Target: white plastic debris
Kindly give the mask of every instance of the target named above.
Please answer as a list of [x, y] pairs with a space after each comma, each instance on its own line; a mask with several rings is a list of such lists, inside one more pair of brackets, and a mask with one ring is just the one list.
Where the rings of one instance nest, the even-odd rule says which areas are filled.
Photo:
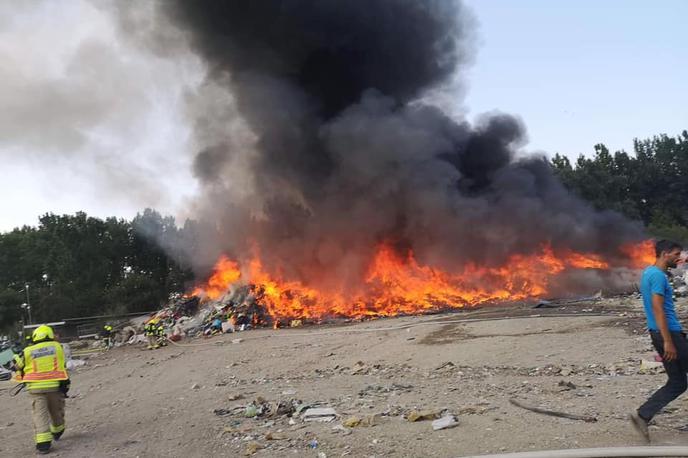
[[130, 345], [140, 343], [146, 343], [149, 341], [148, 340], [144, 334], [139, 334], [137, 335], [133, 335], [126, 343]]
[[68, 370], [72, 370], [78, 367], [84, 366], [86, 364], [86, 360], [76, 359], [67, 360], [66, 367]]
[[332, 408], [309, 408], [302, 414], [302, 418], [307, 421], [330, 422], [336, 418], [337, 412]]
[[432, 422], [432, 426], [433, 430], [440, 430], [454, 427], [458, 425], [458, 421], [455, 416], [451, 414], [448, 414]]
[[656, 369], [663, 368], [663, 364], [664, 363], [660, 362], [645, 360], [641, 360], [640, 369], [641, 372], [656, 370]]

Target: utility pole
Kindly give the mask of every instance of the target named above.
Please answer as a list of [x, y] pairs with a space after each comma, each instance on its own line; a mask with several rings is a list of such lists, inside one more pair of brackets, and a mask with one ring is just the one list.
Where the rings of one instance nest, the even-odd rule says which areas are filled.
[[31, 311], [30, 298], [29, 290], [30, 286], [27, 282], [25, 285], [25, 287], [27, 303], [28, 319], [29, 323], [27, 324], [31, 325], [32, 323]]

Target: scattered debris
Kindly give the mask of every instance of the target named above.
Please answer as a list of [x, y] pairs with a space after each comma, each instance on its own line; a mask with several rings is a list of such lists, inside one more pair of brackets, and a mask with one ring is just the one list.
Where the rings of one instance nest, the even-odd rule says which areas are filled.
[[298, 403], [298, 405], [296, 405], [294, 413], [297, 415], [300, 415], [302, 411], [308, 408], [309, 406], [305, 404], [301, 403]]
[[455, 416], [451, 414], [448, 414], [432, 422], [432, 427], [435, 431], [454, 427], [458, 425], [459, 423]]
[[430, 410], [416, 411], [414, 410], [407, 414], [406, 418], [409, 422], [413, 422], [425, 420], [433, 420], [439, 418], [442, 412], [441, 410]]
[[490, 407], [489, 403], [480, 403], [480, 404], [462, 407], [462, 408], [458, 410], [458, 415], [481, 415], [488, 411], [495, 410], [497, 407]]
[[575, 420], [579, 420], [587, 422], [596, 422], [597, 418], [591, 416], [572, 414], [561, 412], [548, 410], [530, 406], [523, 404], [518, 401], [514, 399], [510, 399], [510, 403], [516, 406], [536, 413]]
[[601, 301], [603, 298], [602, 291], [598, 291], [598, 292], [591, 296], [585, 296], [577, 298], [571, 299], [545, 300], [541, 300], [532, 308], [553, 308], [580, 303], [595, 302]]
[[641, 360], [640, 369], [640, 373], [654, 373], [661, 372], [664, 368], [663, 362], [645, 360]]
[[67, 370], [72, 370], [79, 367], [86, 365], [86, 361], [81, 359], [71, 359], [67, 361], [66, 366]]
[[142, 344], [146, 344], [148, 341], [147, 337], [143, 334], [134, 334], [136, 335], [132, 335], [126, 343], [129, 345]]
[[265, 439], [270, 441], [271, 440], [278, 441], [287, 439], [287, 436], [279, 432], [275, 433], [268, 432], [265, 436]]
[[357, 426], [361, 423], [362, 419], [356, 416], [352, 416], [343, 421], [343, 426], [350, 428], [356, 427]]
[[451, 362], [446, 362], [442, 364], [435, 369], [437, 371], [444, 369], [450, 369], [455, 367], [455, 364]]
[[259, 450], [263, 448], [263, 446], [256, 442], [249, 442], [246, 447], [244, 454], [246, 456], [250, 456], [254, 454]]
[[558, 387], [562, 387], [562, 391], [566, 391], [578, 389], [576, 385], [569, 381], [563, 381], [563, 380], [558, 383]]
[[303, 420], [309, 422], [307, 421], [329, 422], [335, 419], [337, 415], [336, 411], [331, 408], [308, 408], [302, 415]]
[[358, 395], [362, 397], [365, 396], [382, 396], [386, 397], [388, 394], [393, 393], [398, 394], [404, 392], [411, 392], [415, 388], [411, 385], [404, 385], [394, 383], [388, 386], [373, 385], [369, 385], [364, 388], [358, 392]]
[[132, 326], [125, 326], [116, 334], [115, 341], [118, 343], [127, 343], [131, 338], [137, 334], [136, 329]]
[[358, 426], [362, 426], [371, 427], [379, 424], [381, 420], [381, 414], [374, 414], [372, 415], [368, 415], [364, 417], [352, 416], [343, 421], [342, 425], [349, 428], [353, 428]]
[[554, 308], [560, 306], [557, 304], [553, 304], [552, 302], [543, 299], [538, 302], [533, 308]]
[[258, 413], [257, 407], [253, 404], [249, 404], [245, 409], [244, 414], [245, 417], [250, 418], [256, 417]]
[[351, 375], [356, 375], [361, 373], [366, 369], [366, 365], [361, 361], [357, 361], [351, 371]]
[[89, 342], [88, 342], [84, 340], [73, 340], [75, 341], [70, 341], [68, 344], [64, 344], [63, 347], [65, 347], [65, 345], [68, 345], [71, 349], [76, 350], [86, 349], [89, 345]]

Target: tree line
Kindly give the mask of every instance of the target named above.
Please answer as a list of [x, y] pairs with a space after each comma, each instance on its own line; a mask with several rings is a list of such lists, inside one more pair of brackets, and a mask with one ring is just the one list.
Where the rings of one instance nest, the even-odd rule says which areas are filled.
[[556, 154], [551, 161], [552, 168], [568, 188], [598, 208], [615, 210], [633, 219], [642, 221], [651, 235], [688, 242], [688, 132], [684, 131], [675, 137], [662, 135], [643, 140], [634, 139], [634, 154], [618, 151], [612, 154], [604, 144], [595, 144], [593, 156], [580, 155], [573, 165], [565, 155]]
[[[185, 291], [194, 278], [181, 247], [193, 248], [197, 235], [196, 223], [189, 220], [179, 227], [174, 219], [147, 208], [130, 221], [114, 218], [101, 219], [87, 216], [83, 211], [72, 215], [48, 214], [41, 216], [37, 227], [25, 226], [0, 235], [0, 334], [20, 322], [28, 320], [28, 309], [21, 304], [30, 304], [33, 322], [43, 322], [67, 318], [155, 310], [168, 300], [170, 295]], [[611, 209], [643, 222], [651, 234], [688, 242], [688, 131], [676, 137], [661, 135], [648, 139], [634, 141], [634, 154], [618, 151], [612, 154], [604, 144], [595, 145], [593, 156], [580, 156], [573, 164], [566, 156], [558, 154], [551, 159], [551, 167], [569, 189], [600, 209]]]
[[173, 247], [192, 244], [196, 231], [192, 220], [179, 227], [173, 217], [164, 217], [154, 210], [147, 209], [130, 221], [116, 218], [101, 219], [87, 216], [83, 211], [72, 215], [48, 214], [41, 216], [37, 227], [25, 226], [0, 235], [0, 334], [21, 321], [28, 321], [30, 309], [32, 322], [43, 322], [78, 317], [154, 310], [167, 301], [171, 293], [184, 291], [192, 279], [192, 272], [185, 265], [183, 253]]

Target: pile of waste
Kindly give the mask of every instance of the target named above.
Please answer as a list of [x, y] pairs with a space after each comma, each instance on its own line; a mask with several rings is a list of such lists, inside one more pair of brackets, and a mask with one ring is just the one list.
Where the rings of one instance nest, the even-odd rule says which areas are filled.
[[673, 287], [675, 295], [681, 297], [688, 296], [688, 263], [683, 263], [673, 269], [669, 273]]
[[260, 325], [264, 326], [270, 324], [270, 318], [258, 304], [262, 291], [254, 285], [241, 285], [233, 288], [226, 294], [218, 299], [212, 300], [198, 296], [182, 297], [172, 301], [169, 305], [161, 310], [153, 317], [161, 321], [171, 332], [172, 340], [176, 336], [186, 336], [190, 337], [205, 336], [247, 330]]
[[[177, 341], [184, 337], [198, 337], [243, 331], [259, 327], [274, 326], [276, 325], [260, 303], [264, 293], [263, 288], [249, 283], [249, 285], [235, 285], [224, 295], [216, 299], [199, 296], [178, 295], [173, 297], [167, 305], [155, 313], [138, 322], [133, 321], [128, 325], [117, 331], [116, 345], [146, 343], [147, 339], [144, 333], [144, 324], [152, 321], [164, 327], [167, 338], [173, 341]], [[293, 320], [288, 324], [292, 327], [301, 326], [302, 320]]]

